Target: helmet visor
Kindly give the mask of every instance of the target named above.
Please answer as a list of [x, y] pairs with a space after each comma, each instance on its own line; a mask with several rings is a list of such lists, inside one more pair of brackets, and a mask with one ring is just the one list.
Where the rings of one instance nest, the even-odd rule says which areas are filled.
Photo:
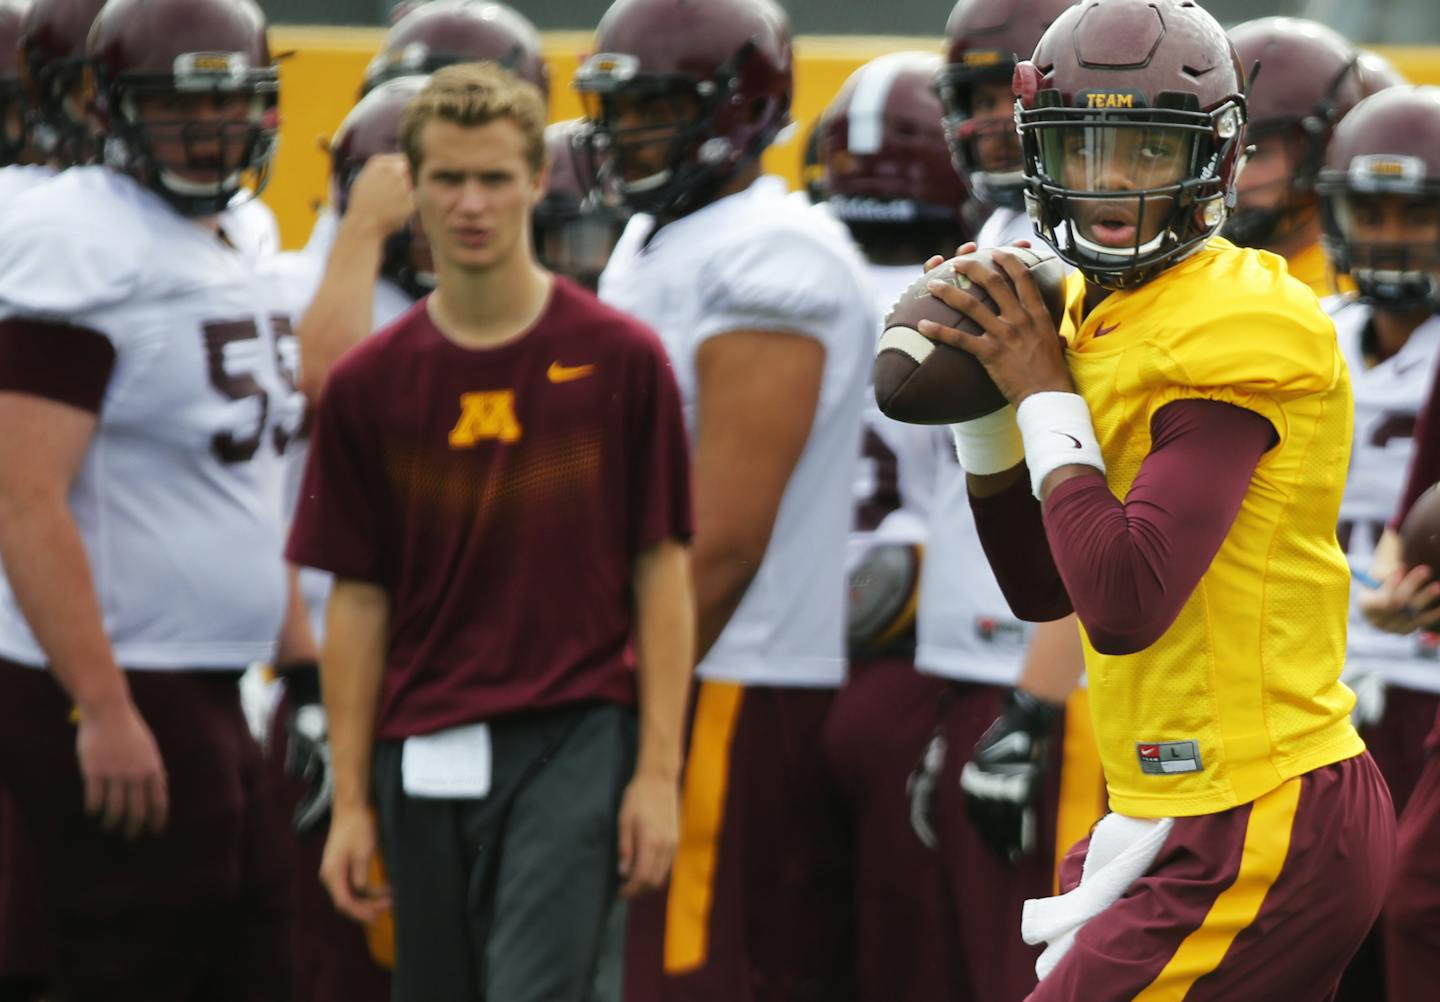
[[1191, 129], [1147, 123], [1088, 125], [1076, 122], [1037, 127], [1039, 170], [1049, 182], [1066, 193], [1073, 240], [1094, 252], [1117, 255], [1146, 253], [1164, 237], [1181, 194], [1184, 181], [1195, 173], [1197, 133]]

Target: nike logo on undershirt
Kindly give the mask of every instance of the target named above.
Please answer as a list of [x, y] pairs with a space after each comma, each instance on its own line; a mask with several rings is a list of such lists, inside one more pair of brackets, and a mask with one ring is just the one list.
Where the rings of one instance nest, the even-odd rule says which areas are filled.
[[1095, 339], [1107, 335], [1117, 329], [1120, 324], [1118, 322], [1107, 327], [1098, 326], [1094, 335]]
[[595, 365], [591, 364], [575, 366], [565, 366], [555, 360], [549, 367], [546, 374], [549, 381], [553, 383], [563, 383], [584, 378], [592, 374], [595, 369]]

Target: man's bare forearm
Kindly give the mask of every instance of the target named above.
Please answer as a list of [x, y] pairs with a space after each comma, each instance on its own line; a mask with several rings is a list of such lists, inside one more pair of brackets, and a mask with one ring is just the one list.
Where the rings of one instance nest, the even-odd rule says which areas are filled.
[[636, 630], [640, 728], [636, 773], [648, 773], [671, 781], [679, 777], [685, 710], [695, 657], [696, 619], [689, 550], [677, 541], [667, 540], [639, 555], [635, 573]]
[[23, 615], [57, 678], [82, 713], [97, 712], [130, 701], [129, 689], [122, 671], [118, 667], [105, 632], [83, 541], [62, 493], [16, 489], [0, 495], [0, 558]]
[[336, 811], [363, 809], [370, 804], [370, 773], [376, 716], [385, 661], [389, 611], [389, 596], [378, 585], [337, 579], [327, 609], [325, 639], [321, 660], [321, 681], [334, 771]]

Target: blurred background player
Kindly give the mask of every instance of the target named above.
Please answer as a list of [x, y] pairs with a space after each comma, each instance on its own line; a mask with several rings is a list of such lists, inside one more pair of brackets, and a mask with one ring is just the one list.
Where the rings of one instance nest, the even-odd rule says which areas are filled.
[[[1436, 713], [1435, 630], [1440, 623], [1431, 568], [1403, 566], [1395, 525], [1401, 522], [1421, 492], [1440, 479], [1440, 429], [1435, 428], [1434, 345], [1440, 301], [1440, 88], [1397, 87], [1362, 102], [1336, 133], [1321, 180], [1328, 246], [1338, 269], [1350, 272], [1374, 316], [1365, 331], [1373, 355], [1387, 343], [1402, 345], [1394, 357], [1425, 355], [1424, 371], [1391, 373], [1388, 398], [1378, 400], [1371, 453], [1384, 449], [1385, 466], [1375, 457], [1363, 467], [1361, 394], [1357, 391], [1356, 458], [1347, 490], [1374, 502], [1363, 509], [1373, 537], [1374, 508], [1383, 502], [1385, 486], [1397, 500], [1394, 519], [1368, 553], [1351, 541], [1352, 567], [1379, 587], [1358, 586], [1350, 626], [1351, 662], [1386, 678], [1384, 714], [1373, 740], [1400, 810], [1397, 872], [1383, 913], [1385, 989], [1391, 1002], [1414, 1002], [1431, 997], [1440, 953], [1440, 718]], [[1349, 306], [1335, 314], [1344, 346], [1346, 313], [1361, 307]], [[1414, 414], [1416, 395], [1429, 393], [1417, 420]], [[1425, 733], [1427, 711], [1433, 731]]]
[[[936, 727], [943, 682], [914, 671], [915, 608], [935, 474], [951, 445], [945, 429], [902, 424], [883, 417], [867, 390], [859, 475], [854, 487], [855, 527], [849, 540], [848, 673], [825, 722], [824, 751], [835, 782], [845, 801], [851, 831], [856, 999], [862, 1002], [941, 1001], [960, 997], [951, 983], [951, 939], [940, 859], [910, 828], [905, 782]], [[955, 247], [970, 237], [966, 189], [952, 167], [932, 83], [940, 58], [930, 53], [902, 52], [879, 57], [853, 72], [824, 112], [816, 129], [820, 196], [825, 208], [844, 223], [867, 260], [872, 301], [879, 316], [886, 314], [935, 247]]]
[[[1372, 593], [1362, 582], [1373, 571], [1387, 577], [1397, 560], [1393, 535], [1385, 536], [1385, 525], [1397, 506], [1409, 463], [1416, 416], [1431, 390], [1440, 338], [1437, 286], [1440, 281], [1440, 164], [1401, 151], [1440, 149], [1434, 93], [1402, 85], [1361, 101], [1335, 129], [1319, 179], [1325, 247], [1334, 273], [1354, 282], [1357, 293], [1326, 300], [1350, 373], [1355, 403], [1354, 441], [1337, 534], [1358, 579], [1352, 589], [1345, 681], [1357, 694], [1355, 718], [1367, 746], [1388, 783], [1397, 813], [1402, 812], [1424, 764], [1423, 744], [1440, 708], [1440, 678], [1429, 636], [1396, 637], [1369, 624], [1360, 603]], [[1376, 935], [1353, 961], [1339, 998], [1371, 998], [1383, 993], [1383, 972]]]
[[1019, 239], [1037, 239], [1025, 211], [1023, 165], [1019, 139], [1015, 129], [1011, 77], [1017, 59], [1028, 58], [1045, 29], [1071, 4], [1065, 0], [958, 0], [945, 25], [944, 64], [934, 82], [944, 108], [944, 124], [955, 168], [965, 179], [984, 223], [976, 240], [981, 247], [1005, 246]]
[[[366, 211], [353, 213], [343, 226], [333, 206], [318, 215], [305, 249], [312, 259], [324, 262], [323, 276], [295, 329], [302, 351], [301, 389], [314, 402], [334, 361], [379, 326], [372, 311], [372, 289], [389, 256], [391, 277], [399, 277], [403, 268], [411, 297], [423, 294], [430, 279], [424, 264], [423, 240], [414, 221], [410, 179], [403, 155], [393, 154], [372, 157], [347, 184]], [[505, 5], [474, 0], [432, 0], [408, 11], [389, 29], [380, 51], [367, 68], [362, 95], [389, 80], [430, 73], [443, 66], [461, 62], [496, 61], [548, 95], [548, 72], [543, 61], [538, 33], [527, 19]], [[400, 245], [411, 240], [408, 252]]]
[[543, 57], [540, 35], [532, 23], [512, 7], [489, 0], [431, 0], [411, 6], [393, 22], [379, 51], [365, 71], [361, 96], [385, 81], [403, 76], [427, 75], [444, 66], [462, 62], [494, 62], [520, 78], [537, 85], [548, 104], [549, 73]]
[[[984, 560], [965, 488], [965, 473], [952, 454], [939, 471], [920, 594], [916, 663], [921, 671], [947, 681], [939, 725], [911, 781], [912, 812], [917, 830], [936, 845], [944, 866], [960, 979], [974, 998], [1021, 997], [1035, 984], [1035, 950], [1015, 935], [1024, 899], [1050, 893], [1058, 851], [1080, 837], [1103, 811], [1103, 788], [1083, 691], [1071, 696], [1083, 667], [1073, 618], [1031, 626], [1013, 616]], [[996, 204], [977, 237], [981, 247], [1003, 246], [1023, 239], [1044, 247], [1024, 210], [1024, 174], [1011, 83], [1017, 58], [1027, 58], [1049, 25], [1070, 5], [1054, 0], [960, 1], [952, 10], [946, 25], [945, 64], [936, 81], [954, 162], [982, 196]]]
[[546, 131], [548, 172], [546, 195], [533, 211], [534, 244], [538, 258], [545, 267], [592, 290], [598, 287], [599, 278], [629, 217], [623, 206], [607, 204], [599, 195], [593, 174], [593, 160], [583, 148], [587, 129], [583, 118], [550, 124]]
[[[0, 618], [5, 783], [38, 851], [37, 878], [45, 893], [25, 920], [53, 935], [49, 997], [72, 999], [154, 998], [286, 999], [284, 886], [260, 755], [244, 723], [235, 679], [253, 661], [280, 656], [305, 640], [297, 603], [289, 602], [281, 560], [280, 456], [289, 431], [282, 422], [293, 388], [278, 361], [286, 346], [252, 248], [227, 240], [234, 216], [225, 210], [247, 177], [262, 172], [274, 147], [278, 85], [260, 10], [244, 0], [113, 0], [91, 30], [84, 60], [112, 167], [75, 167], [9, 205], [0, 249], [5, 441], [0, 548], [6, 575]], [[58, 107], [76, 86], [72, 75], [53, 67], [41, 76]], [[86, 146], [84, 134], [60, 141], [52, 151]]]
[[1244, 73], [1214, 18], [1190, 2], [1087, 0], [1060, 16], [1014, 75], [1028, 186], [1038, 227], [1086, 280], [1071, 286], [1073, 330], [1063, 351], [1034, 282], [1018, 261], [1001, 255], [1003, 275], [970, 260], [955, 267], [994, 298], [994, 310], [949, 284], [932, 283], [932, 293], [980, 324], [978, 338], [923, 321], [922, 331], [977, 355], [1017, 413], [1005, 444], [972, 421], [956, 427], [978, 527], [1006, 598], [1022, 618], [1045, 621], [1074, 608], [1083, 627], [1090, 696], [1112, 811], [1066, 862], [1088, 852], [1085, 891], [1026, 907], [1026, 938], [1049, 943], [1034, 999], [1329, 996], [1380, 907], [1393, 862], [1393, 807], [1348, 717], [1354, 696], [1341, 684], [1348, 571], [1333, 534], [1349, 451], [1350, 392], [1331, 326], [1314, 297], [1273, 255], [1241, 249], [1218, 237], [1244, 145]]
[[681, 387], [694, 446], [696, 515], [694, 554], [700, 665], [686, 770], [681, 842], [667, 894], [633, 904], [626, 995], [631, 1001], [767, 999], [806, 1002], [849, 995], [847, 856], [840, 842], [839, 811], [820, 758], [820, 727], [844, 672], [844, 561], [864, 394], [878, 328], [862, 262], [838, 222], [788, 193], [782, 179], [761, 175], [758, 158], [787, 124], [793, 88], [791, 38], [784, 12], [767, 0], [621, 0], [608, 9], [575, 82], [584, 102], [601, 186], [636, 210], [601, 277], [601, 298], [653, 325], [664, 341]]
[[1263, 248], [1286, 258], [1289, 271], [1322, 298], [1336, 291], [1322, 248], [1319, 203], [1315, 185], [1334, 128], [1378, 79], [1363, 74], [1357, 49], [1335, 31], [1317, 22], [1285, 17], [1267, 17], [1245, 22], [1228, 30], [1246, 74], [1259, 62], [1260, 69], [1247, 88], [1248, 136], [1254, 150], [1245, 162], [1236, 186], [1236, 204], [1223, 233], [1240, 246]]
[[5, 49], [0, 65], [14, 59], [4, 77], [5, 152], [0, 172], [0, 207], [6, 206], [16, 196], [53, 176], [57, 171], [76, 163], [89, 161], [95, 149], [83, 112], [80, 84], [84, 47], [90, 24], [105, 0], [12, 0], [0, 12], [0, 43]]

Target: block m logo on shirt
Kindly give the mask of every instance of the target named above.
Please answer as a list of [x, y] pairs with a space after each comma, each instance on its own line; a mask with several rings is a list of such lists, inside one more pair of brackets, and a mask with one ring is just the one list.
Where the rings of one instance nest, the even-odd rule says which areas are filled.
[[463, 393], [460, 399], [461, 412], [458, 421], [449, 434], [449, 445], [455, 449], [472, 447], [482, 440], [495, 440], [506, 443], [517, 441], [522, 437], [522, 430], [514, 412], [514, 390], [500, 390]]

